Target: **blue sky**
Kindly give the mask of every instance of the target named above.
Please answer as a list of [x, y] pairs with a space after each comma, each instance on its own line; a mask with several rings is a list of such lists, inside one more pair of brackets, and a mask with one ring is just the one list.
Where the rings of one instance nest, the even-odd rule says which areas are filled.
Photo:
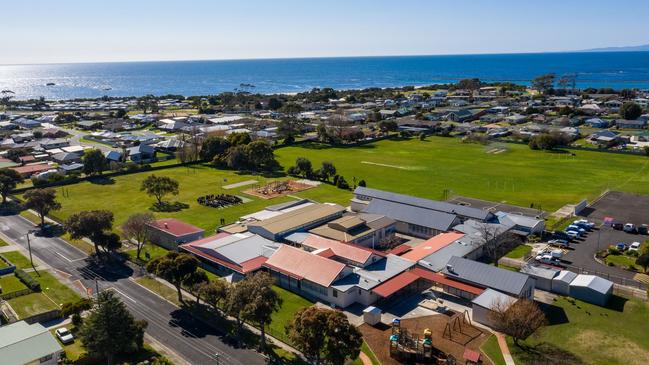
[[649, 43], [647, 24], [649, 1], [643, 0], [540, 1], [486, 0], [391, 0], [303, 1], [292, 0], [81, 0], [4, 0], [1, 9], [0, 64], [67, 62], [305, 57], [333, 56], [490, 53], [559, 51], [611, 46], [636, 45]]

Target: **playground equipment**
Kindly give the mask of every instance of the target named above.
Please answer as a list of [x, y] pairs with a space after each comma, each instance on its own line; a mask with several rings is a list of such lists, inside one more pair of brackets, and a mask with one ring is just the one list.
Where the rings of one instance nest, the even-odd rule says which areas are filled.
[[452, 315], [448, 320], [445, 327], [443, 334], [443, 338], [448, 338], [449, 340], [453, 340], [453, 333], [456, 332], [463, 334], [463, 326], [472, 326], [471, 320], [469, 314], [467, 310], [463, 312], [458, 312]]
[[431, 329], [425, 329], [421, 338], [419, 335], [411, 333], [408, 330], [401, 327], [401, 322], [399, 318], [395, 318], [392, 322], [392, 329], [390, 337], [390, 355], [401, 362], [412, 363], [438, 363], [441, 361], [448, 361], [449, 357], [445, 354], [433, 346], [432, 333]]

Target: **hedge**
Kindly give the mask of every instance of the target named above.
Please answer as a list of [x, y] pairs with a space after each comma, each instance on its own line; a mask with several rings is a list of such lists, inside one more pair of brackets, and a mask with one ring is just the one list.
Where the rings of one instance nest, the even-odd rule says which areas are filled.
[[35, 292], [41, 291], [41, 287], [39, 282], [26, 272], [24, 270], [20, 269], [16, 269], [13, 274], [31, 290]]

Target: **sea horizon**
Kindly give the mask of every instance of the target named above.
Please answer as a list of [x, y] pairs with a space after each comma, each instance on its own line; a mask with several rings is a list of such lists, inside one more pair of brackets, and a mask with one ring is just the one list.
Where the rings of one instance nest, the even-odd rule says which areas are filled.
[[130, 61], [0, 65], [0, 88], [14, 91], [17, 99], [45, 98], [51, 100], [61, 100], [78, 98], [119, 97], [174, 94], [187, 96], [216, 94], [229, 91], [246, 91], [263, 94], [292, 94], [313, 89], [330, 87], [339, 90], [375, 87], [381, 88], [453, 83], [465, 78], [478, 78], [486, 82], [509, 82], [526, 85], [536, 76], [547, 73], [577, 75], [577, 87], [649, 88], [649, 52], [641, 51], [590, 52], [586, 51], [556, 52], [447, 54], [437, 55], [339, 56], [331, 57], [263, 58], [207, 60], [178, 60]]

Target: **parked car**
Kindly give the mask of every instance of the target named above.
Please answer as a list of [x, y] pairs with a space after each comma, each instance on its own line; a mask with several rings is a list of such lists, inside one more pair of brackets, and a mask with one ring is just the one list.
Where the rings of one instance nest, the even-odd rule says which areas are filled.
[[569, 225], [566, 229], [566, 231], [572, 231], [577, 232], [580, 236], [586, 234], [586, 230], [575, 225]]
[[647, 235], [649, 232], [649, 230], [646, 224], [643, 224], [637, 227], [637, 233], [640, 234]]
[[628, 250], [631, 251], [638, 251], [641, 244], [640, 242], [634, 242], [629, 246]]
[[563, 251], [559, 249], [555, 249], [555, 250], [550, 251], [550, 253], [549, 253], [553, 258], [560, 259], [563, 255]]
[[558, 265], [560, 264], [560, 260], [554, 257], [550, 254], [541, 254], [543, 255], [539, 255], [535, 258], [538, 262], [551, 265]]
[[627, 247], [626, 243], [620, 242], [615, 245], [615, 248], [619, 250], [620, 251], [624, 251], [628, 248]]
[[587, 230], [591, 230], [595, 227], [595, 223], [591, 222], [588, 221], [584, 219], [579, 219], [581, 220], [575, 220], [573, 223], [573, 224], [578, 226]]
[[632, 223], [626, 223], [623, 228], [624, 232], [631, 233], [636, 233], [636, 228], [634, 224]]
[[574, 231], [565, 231], [565, 234], [571, 238], [571, 239], [575, 239], [579, 237], [581, 235], [578, 232]]
[[561, 231], [556, 231], [553, 233], [553, 237], [558, 240], [563, 240], [570, 241], [572, 237], [565, 232]]
[[623, 230], [624, 226], [623, 224], [618, 222], [615, 222], [611, 224], [611, 227], [616, 230]]
[[72, 334], [67, 328], [63, 327], [56, 329], [56, 335], [61, 342], [61, 343], [65, 344], [69, 344], [73, 342], [74, 342], [74, 338]]
[[569, 247], [570, 245], [569, 241], [564, 239], [555, 239], [548, 241], [548, 244], [552, 246], [558, 247], [565, 248]]

